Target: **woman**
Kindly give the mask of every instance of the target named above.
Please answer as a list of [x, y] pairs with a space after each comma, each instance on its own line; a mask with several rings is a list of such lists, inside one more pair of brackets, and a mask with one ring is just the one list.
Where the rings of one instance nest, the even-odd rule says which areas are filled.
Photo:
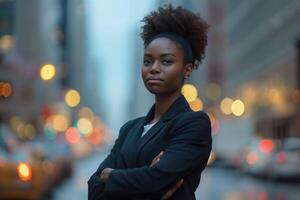
[[170, 5], [151, 13], [143, 19], [144, 24], [141, 36], [144, 42], [144, 58], [142, 70], [142, 76], [146, 89], [155, 95], [155, 103], [148, 112], [146, 116], [131, 120], [124, 124], [120, 129], [119, 136], [107, 158], [103, 161], [88, 182], [89, 186], [89, 199], [173, 199], [186, 200], [195, 199], [194, 193], [199, 184], [202, 171], [205, 167], [211, 150], [211, 130], [209, 117], [203, 111], [193, 112], [181, 92], [181, 88], [185, 80], [204, 58], [205, 48], [207, 44], [207, 33], [208, 25], [197, 15], [181, 7], [174, 8]]

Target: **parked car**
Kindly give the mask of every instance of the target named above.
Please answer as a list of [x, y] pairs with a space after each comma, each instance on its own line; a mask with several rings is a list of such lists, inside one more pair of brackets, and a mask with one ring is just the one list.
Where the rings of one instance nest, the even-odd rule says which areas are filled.
[[272, 176], [272, 161], [273, 155], [276, 151], [278, 144], [277, 145], [278, 142], [274, 140], [268, 139], [260, 139], [258, 138], [249, 143], [250, 144], [243, 149], [241, 150], [242, 154], [242, 159], [239, 164], [240, 164], [240, 169], [245, 172], [251, 174], [258, 176], [264, 177], [268, 177]]
[[31, 199], [29, 200], [41, 199], [43, 195], [47, 193], [47, 179], [40, 166], [40, 165], [34, 162], [28, 158], [25, 158], [30, 155], [26, 152], [20, 151], [12, 153], [6, 151], [5, 147], [1, 146], [0, 149], [0, 199], [6, 200], [11, 199]]
[[14, 136], [7, 128], [0, 124], [0, 200], [18, 199], [22, 199], [35, 200], [42, 199], [51, 189], [50, 178], [49, 174], [46, 174], [41, 164], [35, 158], [32, 153], [32, 150], [29, 145], [19, 142]]
[[283, 141], [281, 146], [276, 153], [273, 154], [272, 161], [272, 175], [274, 178], [278, 178], [291, 179], [300, 180], [300, 138], [288, 138]]

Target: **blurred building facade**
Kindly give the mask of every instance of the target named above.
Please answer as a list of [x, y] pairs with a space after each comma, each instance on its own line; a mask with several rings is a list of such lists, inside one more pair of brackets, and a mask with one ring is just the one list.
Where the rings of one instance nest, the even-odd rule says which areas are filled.
[[[82, 107], [90, 106], [96, 110], [95, 114], [100, 113], [98, 96], [94, 96], [97, 86], [88, 77], [89, 70], [86, 69], [86, 62], [85, 7], [84, 1], [47, 0], [43, 1], [36, 0], [22, 1], [5, 0], [0, 2], [0, 51], [0, 89], [1, 93], [0, 98], [0, 121], [8, 126], [22, 139], [29, 140], [46, 135], [46, 118], [53, 116], [63, 117], [63, 121], [60, 120], [57, 126], [65, 127], [63, 130], [72, 125], [72, 121], [76, 119], [79, 111]], [[67, 106], [66, 95], [70, 89], [75, 89], [80, 95], [78, 102], [75, 106]], [[42, 68], [47, 65], [55, 72], [46, 71], [42, 76]], [[49, 73], [53, 73], [51, 78], [44, 78], [43, 75], [49, 76]]]
[[[300, 18], [299, 1], [248, 1], [220, 0], [186, 1], [182, 0], [174, 1], [162, 0], [157, 3], [156, 8], [165, 4], [171, 3], [175, 6], [179, 5], [198, 13], [210, 24], [208, 47], [204, 61], [187, 82], [193, 83], [198, 89], [199, 96], [203, 101], [204, 105], [203, 109], [209, 113], [213, 122], [214, 142], [220, 151], [231, 153], [244, 146], [255, 137], [282, 139], [289, 137], [299, 136], [299, 119], [298, 115], [299, 111], [299, 44], [300, 30], [297, 24]], [[224, 111], [221, 104], [225, 98], [230, 98], [231, 103], [227, 108], [230, 112]], [[240, 105], [235, 108], [240, 113], [234, 114], [231, 110], [233, 102]], [[137, 112], [145, 108], [136, 101]], [[146, 89], [142, 87], [135, 93], [141, 93]], [[148, 99], [152, 97], [143, 96]], [[146, 101], [149, 105], [151, 101]]]
[[[42, 131], [39, 117], [42, 106], [47, 104], [52, 103], [58, 99], [60, 85], [58, 77], [47, 83], [41, 79], [39, 75], [41, 66], [50, 63], [56, 66], [58, 73], [60, 72], [61, 52], [60, 43], [57, 37], [58, 17], [56, 1], [45, 1], [34, 1], [30, 4], [24, 1], [0, 1], [0, 7], [5, 10], [9, 17], [1, 16], [1, 47], [6, 43], [10, 44], [4, 50], [2, 47], [1, 57], [0, 78], [2, 82], [6, 82], [10, 84], [11, 94], [7, 97], [1, 97], [0, 110], [1, 119], [8, 123], [12, 117], [17, 116], [23, 119], [26, 123], [33, 124], [38, 131]], [[5, 28], [10, 27], [8, 32]]]
[[[299, 25], [300, 15], [300, 6], [299, 1], [238, 1], [230, 0], [224, 1], [215, 0], [207, 1], [209, 21], [211, 26], [207, 73], [208, 77], [208, 83], [216, 83], [221, 88], [221, 95], [219, 99], [212, 100], [207, 98], [206, 104], [220, 120], [220, 131], [215, 140], [218, 151], [230, 153], [230, 148], [234, 151], [250, 142], [252, 137], [279, 139], [300, 136], [299, 123], [299, 49], [300, 29]], [[238, 115], [222, 110], [222, 102], [225, 98], [229, 98], [233, 101], [239, 100], [242, 104], [240, 108], [242, 112]]]

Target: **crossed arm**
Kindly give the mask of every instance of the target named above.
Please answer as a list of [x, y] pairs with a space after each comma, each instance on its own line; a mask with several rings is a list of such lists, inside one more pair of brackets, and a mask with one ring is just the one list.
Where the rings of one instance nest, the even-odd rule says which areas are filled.
[[[180, 188], [184, 181], [184, 179], [182, 179], [179, 181], [168, 190], [160, 199], [163, 200], [169, 199], [176, 191]], [[100, 176], [100, 180], [105, 183], [108, 181], [110, 173], [114, 170], [111, 168], [105, 168], [102, 172]], [[163, 151], [161, 151], [152, 161], [150, 167], [152, 167], [159, 162], [163, 155]]]
[[126, 136], [127, 130], [131, 127], [132, 121], [129, 121], [121, 127], [119, 136], [116, 140], [114, 145], [109, 154], [100, 165], [96, 171], [90, 178], [88, 181], [88, 198], [89, 200], [93, 200], [98, 199], [104, 195], [103, 191], [105, 187], [105, 183], [100, 179], [101, 172], [106, 168], [115, 168], [116, 164], [116, 158], [120, 148], [120, 144], [122, 143]]
[[[153, 166], [146, 166], [130, 169], [113, 169], [110, 173], [106, 183], [101, 182], [99, 177], [104, 168], [115, 168], [110, 164], [114, 163], [109, 155], [98, 169], [96, 173], [98, 172], [97, 177], [99, 185], [95, 187], [101, 188], [101, 192], [106, 195], [115, 197], [126, 196], [148, 196], [158, 198], [162, 197], [175, 183], [179, 181], [195, 169], [201, 167], [202, 169], [205, 167], [211, 148], [211, 133], [209, 120], [206, 115], [199, 113], [193, 113], [185, 117], [180, 125], [174, 130], [172, 138], [167, 148], [165, 149], [163, 158]], [[112, 149], [111, 156], [115, 153]]]

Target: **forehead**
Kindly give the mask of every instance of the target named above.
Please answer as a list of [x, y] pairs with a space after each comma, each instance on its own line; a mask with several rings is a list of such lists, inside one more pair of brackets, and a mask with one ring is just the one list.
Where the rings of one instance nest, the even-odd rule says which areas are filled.
[[174, 41], [168, 38], [160, 37], [162, 38], [157, 38], [150, 42], [145, 48], [145, 54], [152, 53], [150, 54], [157, 53], [167, 53], [176, 54], [174, 55], [182, 54], [182, 51], [179, 45]]

